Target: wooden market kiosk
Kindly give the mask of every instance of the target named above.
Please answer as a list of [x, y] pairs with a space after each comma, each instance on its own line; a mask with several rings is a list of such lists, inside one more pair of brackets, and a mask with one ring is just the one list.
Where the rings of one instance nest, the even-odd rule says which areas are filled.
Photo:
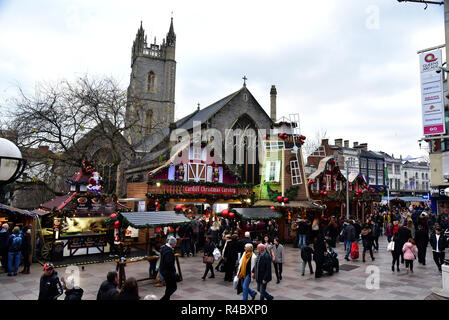
[[239, 183], [239, 178], [224, 164], [214, 162], [218, 159], [208, 154], [205, 145], [196, 148], [192, 145], [187, 145], [179, 148], [179, 152], [173, 155], [169, 160], [159, 167], [149, 172], [147, 176], [147, 182], [127, 183], [127, 198], [146, 198], [146, 211], [158, 211], [173, 210], [177, 205], [188, 206], [196, 206], [202, 209], [192, 213], [203, 213], [206, 205], [213, 211], [212, 215], [221, 209], [213, 210], [214, 206], [225, 208], [230, 205], [237, 206], [248, 206], [254, 202], [254, 194], [251, 184]]
[[84, 256], [109, 253], [111, 248], [112, 229], [108, 225], [107, 220], [111, 214], [130, 210], [125, 206], [119, 203], [114, 195], [106, 195], [101, 193], [101, 179], [88, 162], [83, 162], [83, 166], [80, 171], [75, 173], [71, 179], [65, 181], [70, 187], [68, 194], [57, 197], [41, 205], [39, 209], [35, 210], [40, 218], [39, 241], [37, 256], [45, 260], [60, 261], [67, 257]]
[[[174, 211], [159, 211], [157, 212], [122, 212], [119, 214], [122, 218], [122, 226], [126, 227], [130, 226], [139, 230], [147, 229], [147, 244], [149, 243], [151, 235], [155, 233], [155, 228], [166, 227], [174, 227], [189, 224], [193, 222], [181, 212], [178, 213]], [[117, 266], [116, 268], [119, 273], [119, 282], [118, 287], [121, 288], [126, 278], [125, 268], [127, 264], [143, 261], [159, 260], [159, 256], [153, 256], [148, 255], [140, 257], [132, 258], [128, 259], [122, 258], [117, 262]], [[175, 254], [177, 271], [182, 282], [182, 273], [179, 261], [179, 254]], [[136, 281], [143, 281], [151, 278], [143, 278]]]

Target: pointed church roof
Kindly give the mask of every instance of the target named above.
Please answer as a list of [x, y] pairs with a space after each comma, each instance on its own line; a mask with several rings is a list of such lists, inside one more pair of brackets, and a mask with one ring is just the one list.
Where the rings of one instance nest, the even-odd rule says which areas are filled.
[[237, 91], [233, 93], [205, 108], [201, 110], [198, 110], [176, 122], [178, 128], [182, 128], [188, 130], [193, 128], [193, 122], [198, 121], [202, 123], [206, 122], [208, 120], [221, 109], [239, 93], [244, 89], [243, 87]]

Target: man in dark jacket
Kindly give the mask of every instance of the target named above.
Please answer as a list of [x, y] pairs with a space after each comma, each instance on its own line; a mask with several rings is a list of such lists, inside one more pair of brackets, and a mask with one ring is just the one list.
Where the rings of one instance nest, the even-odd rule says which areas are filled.
[[299, 249], [306, 245], [307, 237], [307, 236], [309, 233], [310, 226], [310, 222], [306, 219], [301, 219], [298, 224], [298, 228], [297, 231], [299, 240], [298, 243]]
[[250, 232], [248, 231], [245, 232], [245, 237], [239, 241], [240, 247], [239, 251], [242, 255], [244, 251], [244, 249], [246, 244], [249, 243], [253, 245], [253, 242], [250, 237]]
[[323, 271], [322, 267], [324, 262], [324, 254], [326, 251], [326, 246], [324, 238], [320, 233], [315, 239], [314, 244], [314, 254], [313, 258], [315, 262], [316, 266], [315, 274], [315, 278], [320, 278], [322, 275]]
[[224, 257], [225, 261], [224, 263], [225, 275], [225, 281], [233, 282], [232, 278], [236, 268], [236, 262], [238, 258], [238, 255], [240, 247], [238, 240], [238, 235], [234, 233], [231, 237], [231, 241], [226, 245], [226, 249], [224, 253]]
[[348, 222], [348, 225], [345, 227], [344, 232], [344, 237], [349, 245], [348, 246], [347, 251], [345, 257], [346, 260], [349, 261], [349, 255], [351, 251], [352, 245], [352, 244], [356, 239], [356, 231], [353, 224], [353, 220], [350, 219], [346, 222]]
[[164, 279], [166, 283], [166, 288], [164, 296], [159, 300], [170, 300], [170, 296], [177, 290], [176, 277], [175, 259], [174, 252], [174, 248], [176, 245], [177, 241], [174, 237], [170, 236], [168, 239], [167, 244], [161, 247], [160, 253], [161, 253], [159, 270]]
[[38, 300], [57, 300], [58, 297], [63, 294], [63, 289], [62, 287], [56, 271], [54, 269], [54, 265], [48, 262], [44, 264], [44, 273], [41, 277], [40, 282], [40, 288]]
[[[408, 239], [412, 238], [412, 235], [410, 229], [409, 229], [404, 225], [400, 227], [397, 232], [398, 234], [398, 239], [395, 243], [395, 248], [397, 244], [400, 248], [403, 248], [403, 246], [407, 241], [408, 243]], [[404, 256], [402, 250], [401, 251], [401, 264], [405, 263], [404, 262]]]
[[306, 243], [302, 250], [301, 248], [302, 267], [302, 276], [306, 275], [305, 274], [305, 272], [306, 264], [310, 265], [309, 266], [310, 272], [312, 274], [314, 274], [312, 264], [311, 262], [312, 260], [313, 249], [307, 244]]
[[114, 300], [118, 294], [117, 286], [118, 282], [118, 273], [115, 271], [109, 271], [107, 275], [107, 280], [104, 281], [101, 285], [99, 290], [97, 294], [97, 300]]
[[257, 246], [257, 250], [259, 253], [255, 265], [252, 270], [252, 278], [256, 280], [257, 284], [257, 289], [260, 293], [260, 300], [264, 300], [265, 297], [268, 300], [273, 300], [273, 296], [270, 295], [266, 290], [268, 282], [272, 280], [271, 260], [271, 256], [262, 243]]
[[443, 234], [441, 234], [441, 229], [436, 227], [435, 231], [435, 235], [434, 233], [430, 238], [430, 243], [432, 247], [433, 251], [433, 257], [436, 264], [440, 272], [442, 272], [441, 266], [444, 262], [445, 256], [445, 250], [447, 246], [447, 242]]
[[416, 245], [418, 249], [418, 262], [424, 265], [426, 264], [425, 260], [426, 256], [426, 251], [429, 240], [429, 236], [428, 233], [421, 224], [418, 224], [418, 229], [415, 234], [415, 239]]

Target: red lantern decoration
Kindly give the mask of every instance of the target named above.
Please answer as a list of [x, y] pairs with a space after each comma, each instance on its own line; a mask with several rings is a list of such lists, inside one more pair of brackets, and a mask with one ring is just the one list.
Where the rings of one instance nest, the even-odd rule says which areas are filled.
[[228, 209], [224, 209], [223, 211], [222, 209], [222, 215], [225, 219], [229, 214], [229, 210]]
[[175, 211], [181, 211], [182, 210], [182, 206], [180, 205], [176, 205], [175, 207]]
[[287, 134], [283, 134], [283, 137], [284, 139], [287, 138]]
[[277, 200], [278, 202], [282, 202], [283, 199], [282, 196], [277, 196]]
[[322, 193], [324, 194], [322, 195], [325, 195], [326, 197], [327, 193], [326, 191]]
[[234, 212], [231, 212], [230, 211], [229, 216], [232, 220], [235, 216], [235, 213]]
[[115, 219], [117, 216], [117, 214], [115, 213], [111, 214], [110, 217], [111, 219]]
[[282, 138], [283, 136], [283, 134], [281, 133], [279, 133], [279, 137]]
[[120, 220], [119, 222], [118, 220], [114, 222], [114, 228], [117, 228], [118, 229], [120, 225]]
[[283, 202], [286, 202], [284, 203], [288, 202], [289, 199], [286, 197], [283, 199]]
[[270, 207], [271, 210], [275, 210], [275, 207], [273, 206]]

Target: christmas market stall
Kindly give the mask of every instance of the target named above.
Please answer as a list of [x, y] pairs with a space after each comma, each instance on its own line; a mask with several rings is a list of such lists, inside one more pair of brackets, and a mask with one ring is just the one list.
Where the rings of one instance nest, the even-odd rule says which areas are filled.
[[201, 147], [192, 145], [181, 148], [164, 164], [148, 173], [147, 204], [148, 211], [156, 211], [173, 210], [177, 205], [181, 205], [194, 214], [200, 214], [205, 215], [208, 208], [207, 214], [213, 216], [230, 205], [247, 206], [253, 202], [253, 195], [252, 184], [240, 183], [238, 177], [232, 173], [230, 169], [217, 158], [207, 151], [204, 143]]
[[[82, 169], [73, 175], [71, 179], [65, 181], [70, 187], [69, 193], [55, 198], [41, 205], [39, 209], [35, 211], [40, 218], [37, 252], [37, 256], [44, 260], [61, 261], [67, 257], [84, 256], [109, 253], [114, 244], [113, 232], [107, 221], [112, 215], [129, 209], [118, 203], [116, 195], [106, 195], [101, 192], [102, 179], [92, 166], [87, 161], [83, 161]], [[120, 240], [117, 235], [115, 241]]]
[[[192, 221], [182, 213], [179, 206], [177, 206], [178, 211], [137, 212], [122, 212], [118, 215], [113, 217], [112, 222], [115, 226], [123, 229], [127, 229], [130, 227], [138, 229], [140, 234], [145, 234], [148, 246], [152, 237], [157, 233], [161, 233], [158, 229], [169, 227], [172, 231], [177, 227], [183, 225], [190, 224]], [[119, 289], [126, 279], [126, 275], [125, 268], [129, 263], [133, 263], [141, 261], [146, 261], [157, 260], [159, 256], [146, 255], [145, 256], [130, 258], [121, 257], [120, 261], [117, 262], [117, 269], [119, 272]], [[182, 274], [179, 261], [179, 254], [175, 254], [177, 268], [177, 272], [182, 280]], [[138, 281], [147, 280], [151, 278], [145, 278], [143, 279], [139, 279]], [[165, 238], [161, 241], [165, 243]], [[148, 253], [151, 250], [147, 250]]]
[[262, 171], [261, 184], [254, 187], [255, 197], [254, 207], [263, 208], [270, 208], [270, 210], [276, 210], [281, 216], [278, 220], [279, 229], [278, 233], [281, 240], [287, 242], [292, 242], [296, 236], [294, 230], [294, 223], [299, 217], [308, 216], [320, 215], [324, 207], [312, 200], [306, 184], [306, 178], [301, 145], [302, 146], [306, 138], [298, 133], [298, 121], [281, 121], [273, 125], [273, 130], [272, 135], [266, 136], [265, 147], [265, 154]]
[[362, 174], [353, 171], [349, 175], [348, 184], [349, 186], [348, 193], [346, 191], [346, 179], [341, 172], [337, 161], [333, 156], [329, 156], [322, 159], [319, 164], [317, 170], [308, 177], [308, 183], [313, 199], [326, 207], [325, 214], [328, 218], [333, 215], [337, 217], [346, 217], [346, 202], [347, 194], [349, 197], [350, 216], [355, 218], [364, 220], [365, 216], [372, 212], [373, 208], [373, 203], [380, 200], [382, 190], [369, 186]]

